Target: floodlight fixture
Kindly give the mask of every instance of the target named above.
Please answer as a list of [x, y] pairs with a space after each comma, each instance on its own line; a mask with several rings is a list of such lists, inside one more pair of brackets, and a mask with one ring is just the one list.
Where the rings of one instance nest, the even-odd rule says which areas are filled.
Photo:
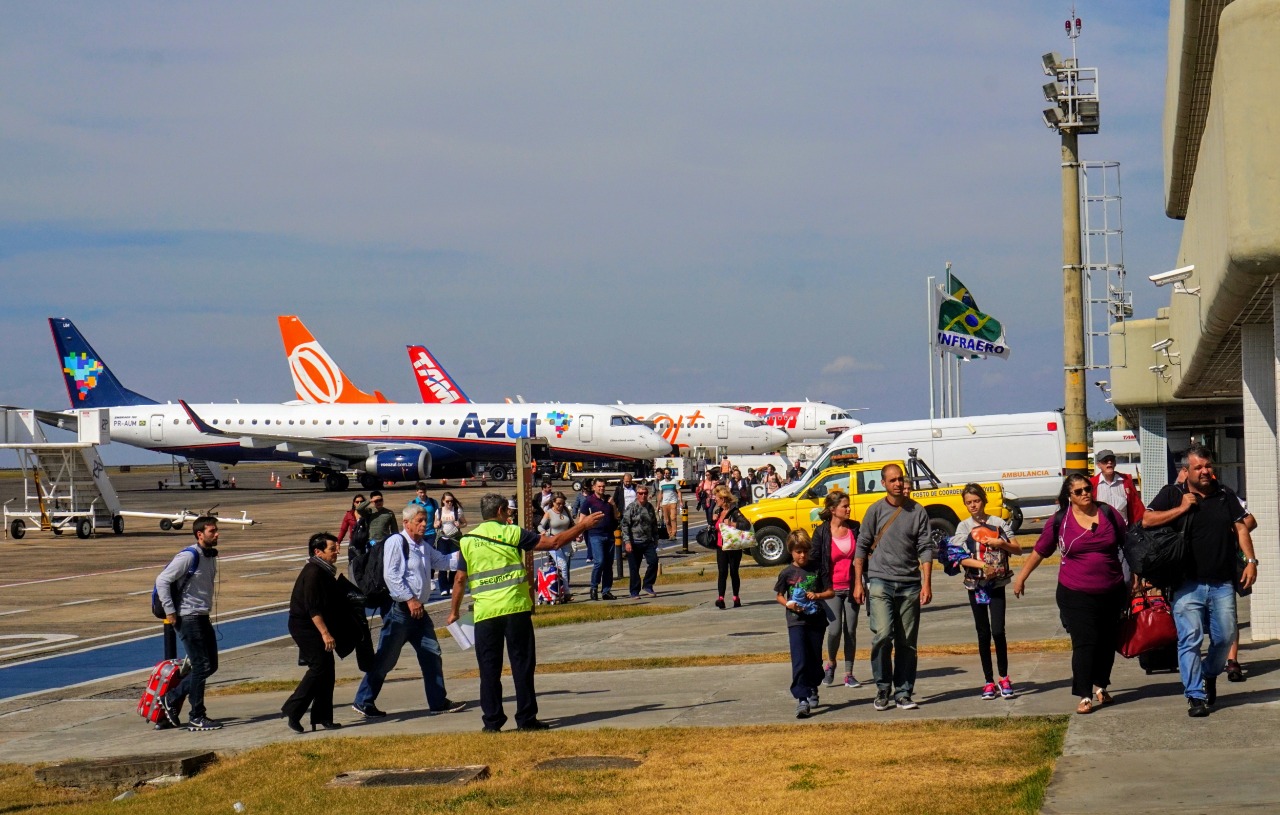
[[1046, 101], [1051, 103], [1055, 103], [1066, 94], [1066, 90], [1064, 86], [1055, 81], [1044, 84], [1042, 88]]
[[1188, 279], [1194, 271], [1195, 267], [1193, 264], [1168, 271], [1155, 274], [1149, 276], [1149, 280], [1157, 286], [1163, 286], [1171, 284], [1179, 283]]
[[1054, 76], [1065, 67], [1062, 56], [1056, 52], [1051, 52], [1042, 55], [1042, 64], [1045, 75]]
[[1065, 123], [1065, 115], [1061, 109], [1057, 107], [1051, 107], [1042, 111], [1043, 120], [1046, 126], [1051, 129], [1060, 129]]

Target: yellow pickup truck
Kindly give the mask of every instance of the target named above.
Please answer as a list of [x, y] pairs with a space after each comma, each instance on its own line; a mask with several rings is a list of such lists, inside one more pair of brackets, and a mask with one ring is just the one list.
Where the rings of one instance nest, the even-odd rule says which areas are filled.
[[[969, 516], [961, 495], [963, 485], [943, 486], [925, 463], [919, 460], [865, 462], [842, 456], [833, 459], [834, 466], [805, 477], [806, 483], [792, 495], [779, 498], [769, 498], [741, 507], [744, 516], [752, 523], [757, 543], [751, 553], [760, 565], [769, 566], [787, 562], [786, 538], [793, 529], [802, 528], [811, 533], [823, 522], [819, 517], [826, 494], [837, 488], [849, 494], [852, 520], [859, 525], [870, 505], [884, 497], [885, 490], [881, 481], [881, 469], [889, 463], [898, 463], [912, 484], [911, 497], [926, 507], [936, 540], [953, 535], [959, 520]], [[1004, 503], [1002, 485], [994, 482], [982, 484], [988, 495], [988, 513], [1008, 521], [1010, 513]]]

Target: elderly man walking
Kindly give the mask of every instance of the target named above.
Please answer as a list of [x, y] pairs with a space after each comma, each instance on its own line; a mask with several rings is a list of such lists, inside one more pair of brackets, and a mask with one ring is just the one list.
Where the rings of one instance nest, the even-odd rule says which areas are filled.
[[[888, 464], [880, 472], [887, 496], [872, 505], [865, 514], [855, 549], [853, 594], [855, 603], [866, 604], [872, 636], [871, 659], [877, 692], [872, 706], [881, 712], [895, 706], [906, 711], [919, 707], [912, 699], [917, 666], [916, 650], [920, 609], [932, 600], [931, 572], [934, 549], [926, 509], [908, 496], [908, 483], [900, 465]], [[869, 588], [864, 588], [864, 574], [869, 580]]]
[[414, 649], [422, 672], [429, 714], [458, 711], [465, 707], [465, 703], [453, 703], [446, 695], [440, 647], [430, 618], [424, 606], [431, 594], [431, 570], [452, 570], [451, 558], [436, 551], [424, 538], [427, 516], [422, 506], [410, 503], [402, 513], [404, 531], [390, 536], [379, 546], [384, 579], [391, 597], [390, 609], [383, 617], [382, 632], [373, 668], [367, 672], [358, 688], [352, 708], [369, 719], [387, 715], [374, 704], [389, 672], [393, 669], [406, 642]]

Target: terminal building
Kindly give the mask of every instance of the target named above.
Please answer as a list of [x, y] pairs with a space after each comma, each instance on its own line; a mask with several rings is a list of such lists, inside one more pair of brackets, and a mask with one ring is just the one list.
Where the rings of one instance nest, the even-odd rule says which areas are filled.
[[1253, 641], [1280, 639], [1280, 447], [1277, 436], [1277, 405], [1280, 400], [1280, 152], [1280, 107], [1265, 102], [1280, 84], [1280, 63], [1273, 54], [1280, 39], [1280, 0], [1171, 0], [1164, 128], [1165, 206], [1168, 217], [1183, 221], [1176, 273], [1155, 276], [1171, 297], [1155, 318], [1115, 323], [1109, 337], [1111, 395], [1114, 406], [1136, 430], [1141, 447], [1144, 497], [1149, 500], [1167, 480], [1170, 458], [1195, 441], [1212, 449], [1221, 465], [1221, 479], [1241, 493], [1259, 524], [1252, 536], [1260, 563], [1258, 582], [1251, 599], [1251, 632]]

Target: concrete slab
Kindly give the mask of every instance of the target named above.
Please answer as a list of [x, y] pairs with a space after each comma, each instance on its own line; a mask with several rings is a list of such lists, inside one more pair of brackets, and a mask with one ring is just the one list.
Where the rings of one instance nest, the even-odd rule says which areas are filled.
[[55, 786], [86, 788], [110, 788], [131, 787], [148, 780], [160, 777], [190, 777], [217, 760], [216, 754], [208, 751], [147, 755], [123, 756], [106, 759], [68, 762], [40, 768], [35, 771], [35, 777], [43, 783]]

